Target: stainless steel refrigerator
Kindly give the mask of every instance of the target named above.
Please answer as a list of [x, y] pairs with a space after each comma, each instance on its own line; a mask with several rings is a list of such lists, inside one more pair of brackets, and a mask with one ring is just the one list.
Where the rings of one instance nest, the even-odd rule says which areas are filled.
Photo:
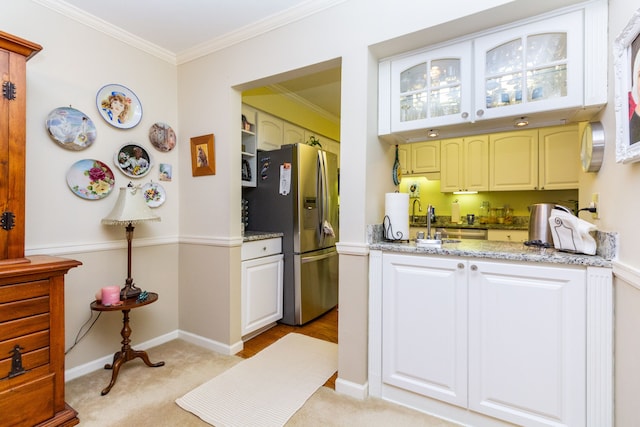
[[258, 152], [257, 171], [257, 187], [244, 189], [244, 197], [248, 202], [249, 217], [247, 231], [283, 232], [284, 278], [283, 324], [300, 325], [312, 320], [336, 306], [338, 302], [338, 258], [335, 246], [339, 233], [338, 214], [338, 175], [336, 155], [305, 144], [284, 145], [278, 150]]

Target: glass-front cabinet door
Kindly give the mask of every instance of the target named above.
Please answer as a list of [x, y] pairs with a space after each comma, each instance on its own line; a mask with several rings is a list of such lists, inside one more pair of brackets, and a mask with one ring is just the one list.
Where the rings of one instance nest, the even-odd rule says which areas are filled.
[[466, 42], [395, 60], [391, 64], [391, 127], [394, 132], [419, 128], [432, 127], [468, 121], [471, 104], [471, 42]]
[[579, 11], [495, 33], [475, 40], [475, 62], [479, 77], [475, 83], [475, 115], [478, 120], [574, 107], [583, 105], [583, 94], [582, 15]]

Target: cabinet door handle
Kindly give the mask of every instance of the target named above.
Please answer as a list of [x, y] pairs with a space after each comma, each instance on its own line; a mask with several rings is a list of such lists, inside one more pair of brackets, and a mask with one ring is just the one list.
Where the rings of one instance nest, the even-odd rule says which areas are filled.
[[475, 265], [471, 265], [470, 269], [473, 271], [477, 271], [478, 269], [479, 268]]
[[478, 117], [482, 117], [484, 114], [484, 110], [482, 109], [478, 109], [480, 110], [477, 110], [476, 114]]
[[469, 113], [467, 112], [463, 112], [461, 115], [461, 116], [463, 119], [467, 119], [469, 115]]
[[458, 263], [457, 265], [458, 269], [464, 269], [464, 264], [462, 263]]

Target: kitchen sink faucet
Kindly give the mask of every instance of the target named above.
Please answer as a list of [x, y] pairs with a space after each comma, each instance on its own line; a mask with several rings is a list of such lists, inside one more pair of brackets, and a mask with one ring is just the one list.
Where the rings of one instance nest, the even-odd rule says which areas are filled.
[[419, 211], [420, 212], [422, 212], [421, 204], [419, 199], [417, 198], [416, 197], [413, 201], [412, 208], [412, 222], [416, 223], [417, 221], [418, 223], [417, 218], [415, 214], [415, 206], [416, 202], [418, 203]]

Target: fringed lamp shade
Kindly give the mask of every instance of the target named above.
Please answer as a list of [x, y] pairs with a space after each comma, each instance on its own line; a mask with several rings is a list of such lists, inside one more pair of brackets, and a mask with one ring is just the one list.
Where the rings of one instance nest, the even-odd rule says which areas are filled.
[[106, 217], [102, 219], [102, 223], [108, 225], [123, 225], [134, 224], [145, 221], [161, 221], [160, 217], [154, 214], [145, 201], [143, 194], [143, 190], [139, 187], [122, 187], [115, 205], [111, 212]]
[[160, 217], [154, 214], [146, 203], [143, 194], [143, 190], [139, 187], [128, 186], [120, 188], [119, 196], [114, 207], [108, 216], [102, 219], [102, 223], [108, 225], [117, 225], [126, 226], [126, 233], [128, 249], [128, 265], [127, 278], [124, 286], [121, 290], [121, 299], [137, 298], [141, 291], [133, 282], [131, 271], [131, 263], [132, 241], [134, 228], [134, 224], [145, 221], [160, 221]]

